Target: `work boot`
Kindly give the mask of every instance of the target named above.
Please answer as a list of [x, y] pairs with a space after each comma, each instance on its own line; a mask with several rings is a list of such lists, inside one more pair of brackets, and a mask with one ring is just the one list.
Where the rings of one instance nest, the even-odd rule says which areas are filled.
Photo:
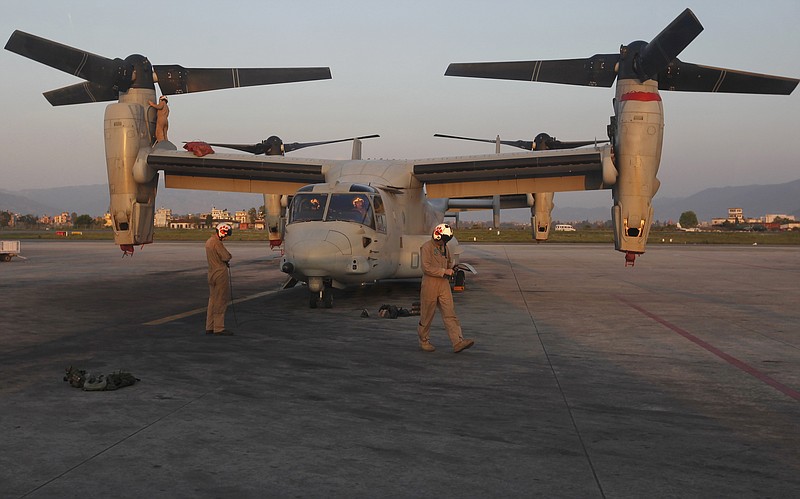
[[214, 335], [223, 336], [230, 336], [234, 334], [232, 331], [226, 329], [219, 332], [215, 332]]
[[469, 339], [461, 339], [459, 342], [454, 345], [454, 353], [458, 353], [473, 346], [474, 342], [473, 340]]
[[205, 334], [210, 335], [210, 334], [214, 334], [214, 333], [213, 329], [209, 329], [211, 330], [207, 330], [206, 329]]
[[421, 349], [426, 352], [431, 352], [435, 351], [435, 347], [427, 340], [424, 341], [420, 340], [419, 344]]

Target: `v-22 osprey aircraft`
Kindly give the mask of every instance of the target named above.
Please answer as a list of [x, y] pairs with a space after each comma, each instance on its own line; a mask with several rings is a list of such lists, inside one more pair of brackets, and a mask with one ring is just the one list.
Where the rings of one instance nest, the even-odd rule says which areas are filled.
[[[279, 266], [293, 282], [307, 282], [311, 306], [332, 306], [332, 289], [387, 279], [421, 277], [419, 249], [432, 230], [453, 209], [530, 206], [533, 217], [549, 219], [553, 192], [612, 189], [615, 250], [625, 253], [626, 265], [644, 252], [653, 216], [652, 199], [659, 187], [657, 176], [663, 140], [663, 109], [659, 90], [775, 94], [789, 95], [799, 83], [797, 79], [685, 63], [676, 58], [704, 29], [688, 8], [649, 42], [635, 41], [621, 46], [618, 53], [598, 54], [586, 59], [464, 63], [451, 63], [444, 75], [609, 87], [617, 81], [607, 144], [597, 143], [578, 148], [534, 148], [530, 151], [432, 159], [360, 160], [361, 139], [355, 138], [353, 160], [301, 159], [282, 155], [290, 150], [276, 136], [258, 144], [213, 144], [253, 153], [249, 155], [214, 153], [199, 157], [166, 141], [154, 143], [154, 114], [148, 114], [147, 100], [155, 100], [155, 82], [166, 95], [233, 87], [331, 78], [328, 68], [267, 69], [189, 69], [178, 66], [155, 66], [140, 54], [112, 60], [18, 31], [9, 38], [6, 49], [79, 77], [87, 81], [44, 94], [53, 105], [119, 100], [107, 107], [105, 119], [106, 154], [115, 242], [124, 248], [152, 242], [155, 193], [159, 171], [164, 173], [167, 188], [218, 190], [264, 194], [272, 242], [284, 244]], [[455, 239], [449, 246], [456, 255], [461, 252]]]

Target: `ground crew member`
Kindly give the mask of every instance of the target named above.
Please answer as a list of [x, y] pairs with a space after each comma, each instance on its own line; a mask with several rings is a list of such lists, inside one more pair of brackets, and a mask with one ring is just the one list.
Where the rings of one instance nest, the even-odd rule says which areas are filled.
[[445, 243], [453, 237], [453, 232], [448, 224], [439, 224], [433, 230], [432, 239], [424, 243], [420, 249], [423, 272], [420, 300], [420, 318], [418, 328], [419, 344], [422, 350], [428, 352], [432, 352], [436, 349], [429, 341], [430, 328], [437, 306], [441, 312], [445, 328], [453, 346], [454, 352], [458, 353], [474, 345], [474, 340], [463, 338], [460, 323], [455, 313], [454, 304], [450, 287], [449, 276], [454, 275], [453, 263]]
[[233, 335], [231, 331], [225, 329], [224, 324], [225, 314], [230, 297], [230, 291], [228, 271], [229, 263], [232, 257], [225, 247], [222, 241], [232, 233], [232, 227], [227, 224], [221, 224], [216, 227], [215, 232], [205, 243], [208, 266], [209, 299], [207, 311], [206, 334], [225, 335]]
[[151, 101], [148, 101], [149, 106], [155, 108], [157, 111], [157, 117], [155, 133], [156, 142], [166, 141], [167, 139], [169, 109], [167, 97], [162, 95], [159, 100], [159, 104], [157, 105]]

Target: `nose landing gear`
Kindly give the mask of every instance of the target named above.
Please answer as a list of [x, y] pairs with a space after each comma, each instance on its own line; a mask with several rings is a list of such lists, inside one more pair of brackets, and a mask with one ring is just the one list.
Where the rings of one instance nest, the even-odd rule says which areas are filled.
[[310, 292], [309, 304], [310, 308], [314, 309], [318, 307], [319, 304], [322, 304], [324, 308], [332, 308], [333, 296], [333, 288], [326, 284], [322, 290], [318, 292]]

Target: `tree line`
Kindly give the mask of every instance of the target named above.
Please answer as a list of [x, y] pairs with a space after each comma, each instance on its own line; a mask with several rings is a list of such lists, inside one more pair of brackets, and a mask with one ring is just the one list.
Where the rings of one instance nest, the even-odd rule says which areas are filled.
[[[7, 228], [12, 226], [12, 219], [14, 227], [27, 229], [36, 228], [43, 226], [50, 226], [54, 224], [42, 224], [37, 216], [31, 214], [27, 214], [15, 217], [10, 211], [0, 211], [0, 228]], [[105, 224], [103, 218], [95, 218], [87, 214], [77, 215], [77, 213], [72, 213], [70, 226], [74, 228], [82, 228], [87, 229], [101, 227]]]

